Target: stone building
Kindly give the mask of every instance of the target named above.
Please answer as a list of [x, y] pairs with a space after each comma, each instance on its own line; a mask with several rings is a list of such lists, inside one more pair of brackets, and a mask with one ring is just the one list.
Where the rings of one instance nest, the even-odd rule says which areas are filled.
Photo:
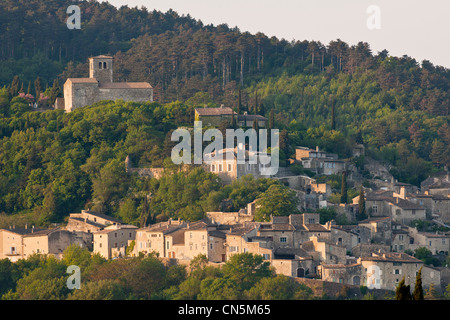
[[99, 254], [105, 258], [109, 259], [117, 257], [123, 257], [126, 255], [126, 251], [127, 247], [131, 244], [131, 241], [135, 240], [136, 231], [137, 227], [130, 225], [112, 225], [107, 227], [100, 231], [94, 232], [93, 235], [94, 242], [93, 245], [93, 252]]
[[[116, 100], [121, 99], [125, 101], [133, 101], [142, 102], [153, 101], [153, 88], [148, 82], [113, 82], [113, 57], [104, 55], [97, 56], [89, 58], [89, 65], [90, 71], [89, 78], [68, 78], [64, 85], [64, 107], [66, 112], [70, 112], [77, 108], [93, 104], [102, 100]], [[61, 100], [57, 103], [61, 104]]]
[[223, 122], [232, 123], [233, 111], [231, 108], [222, 105], [218, 108], [206, 108], [208, 107], [201, 108], [197, 108], [193, 111], [195, 111], [195, 121], [202, 121], [202, 125], [207, 126], [214, 126], [219, 127]]
[[24, 228], [17, 228], [13, 227], [9, 229], [0, 229], [0, 259], [8, 258], [13, 262], [26, 258], [33, 254], [41, 254], [52, 255], [59, 258], [65, 249], [72, 244], [76, 244], [80, 246], [89, 248], [91, 244], [89, 239], [85, 237], [82, 233], [68, 231], [60, 228], [50, 229], [37, 229], [33, 227], [29, 228], [27, 226]]
[[428, 288], [432, 282], [438, 289], [441, 283], [439, 270], [424, 265], [423, 261], [403, 253], [384, 253], [380, 254], [372, 254], [372, 256], [358, 258], [358, 262], [362, 267], [362, 285], [379, 289], [395, 290], [399, 282], [405, 277], [405, 284], [414, 287], [416, 276], [420, 269], [422, 268], [422, 284], [424, 288]]
[[[208, 172], [216, 174], [220, 177], [223, 184], [229, 184], [243, 176], [250, 174], [256, 178], [269, 178], [273, 175], [268, 174], [268, 171], [263, 171], [269, 168], [270, 164], [266, 165], [261, 163], [260, 158], [262, 156], [271, 156], [264, 153], [245, 150], [245, 163], [238, 163], [239, 151], [235, 148], [225, 148], [213, 153], [208, 153], [204, 155], [202, 167]], [[256, 163], [250, 163], [249, 158], [254, 156]]]
[[149, 254], [153, 252], [157, 253], [159, 257], [166, 258], [184, 260], [191, 260], [201, 254], [206, 256], [210, 262], [224, 262], [226, 257], [225, 241], [226, 237], [224, 232], [218, 228], [217, 224], [210, 224], [204, 221], [200, 221], [191, 223], [180, 220], [168, 220], [170, 221], [158, 223], [144, 228], [137, 229], [136, 236], [136, 243], [134, 253], [136, 256], [140, 253]]
[[96, 212], [88, 210], [82, 210], [81, 213], [70, 213], [68, 222], [65, 228], [65, 230], [82, 232], [91, 233], [102, 230], [108, 226], [113, 225], [119, 225], [124, 223], [122, 221], [113, 217]]

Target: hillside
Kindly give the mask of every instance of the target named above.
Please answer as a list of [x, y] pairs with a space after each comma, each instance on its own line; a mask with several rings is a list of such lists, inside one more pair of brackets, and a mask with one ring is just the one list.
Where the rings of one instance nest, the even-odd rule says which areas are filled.
[[[66, 9], [73, 1], [8, 0], [0, 2], [0, 85], [5, 87], [0, 91], [0, 211], [8, 215], [25, 213], [42, 223], [62, 220], [70, 211], [89, 206], [122, 216], [132, 213], [129, 221], [139, 220], [144, 204], [142, 196], [120, 212], [131, 186], [123, 171], [123, 160], [129, 153], [137, 165], [162, 166], [170, 151], [168, 135], [172, 129], [191, 122], [193, 107], [206, 104], [231, 106], [237, 111], [257, 112], [268, 117], [273, 112], [276, 126], [285, 132], [282, 144], [284, 158], [290, 157], [298, 145], [321, 148], [347, 158], [355, 142], [364, 143], [369, 155], [390, 165], [392, 174], [400, 181], [418, 185], [431, 173], [450, 163], [449, 144], [450, 70], [425, 61], [419, 62], [407, 56], [393, 57], [386, 51], [373, 53], [368, 43], [348, 44], [338, 39], [327, 44], [299, 40], [292, 42], [258, 33], [253, 35], [225, 25], [212, 26], [172, 11], [164, 13], [125, 7], [118, 9], [111, 5], [94, 1], [78, 1], [83, 17], [81, 30], [69, 30], [66, 26]], [[100, 103], [69, 115], [59, 111], [31, 112], [26, 101], [16, 96], [21, 92], [33, 95], [43, 93], [51, 99], [61, 94], [60, 88], [67, 77], [86, 77], [88, 72], [87, 57], [107, 53], [115, 56], [115, 81], [147, 81], [155, 87], [158, 104]], [[183, 207], [187, 215], [202, 216], [181, 200], [167, 215], [175, 215]], [[137, 194], [142, 191], [157, 190], [157, 186], [144, 186], [134, 181], [131, 190]], [[207, 206], [215, 206], [224, 194], [200, 199]], [[203, 192], [218, 191], [217, 186], [205, 184]], [[154, 216], [165, 213], [162, 204]]]

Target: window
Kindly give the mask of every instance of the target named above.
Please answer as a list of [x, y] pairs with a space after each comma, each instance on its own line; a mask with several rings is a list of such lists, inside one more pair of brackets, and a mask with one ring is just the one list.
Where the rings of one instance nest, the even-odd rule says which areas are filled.
[[287, 238], [285, 237], [280, 237], [280, 243], [286, 243], [287, 242]]
[[394, 274], [399, 275], [397, 274], [401, 274], [401, 270], [399, 269], [395, 269], [394, 272]]
[[396, 209], [395, 211], [396, 215], [401, 215], [401, 210], [400, 209]]
[[403, 235], [399, 235], [399, 240], [404, 240], [404, 236]]
[[102, 62], [99, 62], [99, 69], [102, 69]]
[[105, 62], [103, 62], [103, 69], [107, 69], [107, 63]]
[[374, 213], [378, 213], [378, 206], [377, 205], [373, 205], [372, 208], [372, 212]]
[[215, 165], [211, 165], [211, 172], [215, 172]]
[[313, 218], [309, 218], [308, 220], [309, 224], [315, 224], [315, 219]]
[[222, 164], [219, 164], [219, 172], [222, 172]]
[[442, 244], [446, 244], [446, 243], [445, 239], [442, 239]]
[[230, 164], [228, 164], [228, 170], [229, 172], [232, 171], [232, 165]]

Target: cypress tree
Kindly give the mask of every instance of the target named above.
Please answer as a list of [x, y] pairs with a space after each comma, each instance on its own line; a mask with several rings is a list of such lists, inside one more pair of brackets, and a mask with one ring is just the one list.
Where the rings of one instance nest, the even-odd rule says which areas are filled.
[[342, 175], [341, 190], [341, 200], [340, 202], [344, 204], [347, 203], [347, 186], [346, 175], [346, 171], [344, 171]]
[[331, 129], [334, 130], [336, 129], [335, 114], [335, 108], [334, 99], [331, 99]]
[[366, 216], [366, 212], [365, 214], [366, 209], [365, 202], [365, 195], [363, 186], [361, 186], [359, 198], [358, 205], [359, 203], [358, 218], [359, 216], [358, 220], [363, 220]]
[[241, 87], [239, 87], [238, 92], [238, 99], [237, 114], [239, 115], [241, 112], [242, 103], [241, 96]]
[[271, 109], [270, 112], [269, 116], [269, 120], [268, 129], [273, 129], [274, 127], [274, 109]]
[[410, 291], [410, 286], [408, 285], [407, 287], [405, 284], [405, 279], [403, 276], [403, 278], [399, 283], [396, 289], [396, 293], [395, 298], [397, 300], [411, 300], [412, 298]]
[[422, 279], [421, 275], [422, 269], [421, 267], [416, 277], [415, 287], [413, 293], [413, 299], [416, 300], [424, 300], [424, 294], [422, 284]]

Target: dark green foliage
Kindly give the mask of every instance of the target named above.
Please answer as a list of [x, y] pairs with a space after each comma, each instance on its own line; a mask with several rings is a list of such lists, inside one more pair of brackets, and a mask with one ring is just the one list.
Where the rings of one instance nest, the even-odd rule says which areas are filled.
[[344, 171], [342, 175], [341, 190], [341, 194], [340, 203], [346, 204], [348, 201], [348, 196], [347, 181], [347, 177], [346, 179], [347, 173]]
[[424, 294], [422, 284], [422, 268], [421, 268], [418, 273], [416, 277], [416, 280], [414, 289], [412, 297], [413, 297], [413, 300], [424, 300]]
[[398, 300], [412, 300], [412, 298], [410, 290], [410, 285], [405, 285], [405, 278], [403, 278], [399, 283], [396, 289], [395, 295], [395, 299]]

